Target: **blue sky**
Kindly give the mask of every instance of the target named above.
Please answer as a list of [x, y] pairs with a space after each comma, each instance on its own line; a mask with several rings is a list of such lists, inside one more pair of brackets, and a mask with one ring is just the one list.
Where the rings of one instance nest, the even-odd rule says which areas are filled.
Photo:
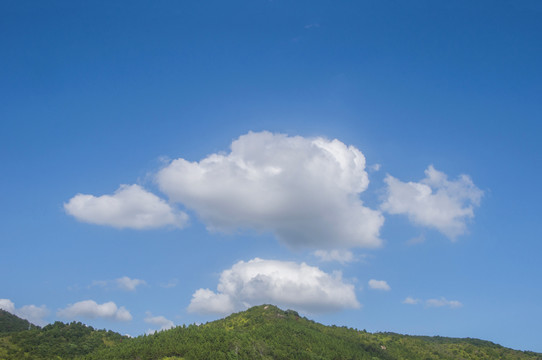
[[514, 348], [542, 352], [539, 340], [542, 322], [539, 205], [542, 68], [542, 5], [537, 1], [421, 1], [297, 1], [205, 1], [182, 4], [174, 1], [85, 3], [4, 1], [0, 6], [0, 115], [1, 197], [0, 306], [39, 323], [78, 320], [94, 326], [135, 335], [177, 324], [209, 321], [262, 302], [295, 309], [320, 322], [376, 331], [481, 338]]

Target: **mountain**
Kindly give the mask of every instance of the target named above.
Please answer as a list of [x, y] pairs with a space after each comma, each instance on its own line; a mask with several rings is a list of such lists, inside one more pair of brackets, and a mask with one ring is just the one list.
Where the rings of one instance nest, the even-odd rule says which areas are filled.
[[36, 326], [32, 324], [28, 321], [20, 318], [4, 310], [0, 309], [0, 333], [4, 333], [15, 332], [29, 329]]
[[0, 334], [0, 360], [42, 359], [115, 360], [165, 360], [216, 359], [220, 360], [241, 359], [310, 359], [411, 360], [488, 360], [492, 359], [509, 360], [542, 360], [542, 354], [509, 349], [488, 341], [439, 337], [410, 336], [391, 333], [369, 333], [364, 330], [333, 326], [326, 326], [302, 317], [292, 309], [284, 311], [272, 305], [261, 305], [229, 316], [223, 319], [200, 325], [181, 326], [151, 335], [143, 335], [136, 338], [127, 338], [110, 331], [98, 330], [80, 323], [63, 324], [59, 322], [39, 328], [11, 333]]
[[469, 360], [487, 359], [542, 360], [542, 354], [512, 350], [490, 342], [474, 339], [456, 339], [452, 338], [409, 336], [390, 333], [372, 333], [344, 327], [325, 326], [300, 316], [297, 312], [290, 310], [284, 311], [272, 305], [263, 305], [202, 325], [183, 326], [157, 333], [128, 340], [117, 346], [92, 353], [83, 358], [89, 360], [125, 359], [129, 360], [232, 359], [347, 359], [388, 360], [411, 359], [426, 360], [430, 359]]

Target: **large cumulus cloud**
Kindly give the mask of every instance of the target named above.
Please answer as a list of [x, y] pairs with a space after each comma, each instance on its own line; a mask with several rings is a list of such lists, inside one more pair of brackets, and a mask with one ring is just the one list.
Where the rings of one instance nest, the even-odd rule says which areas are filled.
[[192, 312], [225, 314], [263, 303], [268, 303], [309, 313], [317, 313], [335, 311], [347, 308], [359, 308], [360, 304], [357, 300], [353, 285], [344, 282], [339, 273], [329, 274], [324, 272], [318, 268], [301, 263], [273, 260], [267, 260], [256, 258], [247, 262], [241, 261], [237, 263], [231, 268], [222, 272], [216, 292], [208, 289], [199, 289], [194, 294], [188, 310]]
[[322, 138], [307, 138], [267, 132], [255, 133], [251, 132], [232, 142], [230, 153], [218, 153], [210, 155], [198, 162], [190, 162], [181, 158], [172, 161], [157, 174], [157, 182], [161, 191], [168, 195], [171, 201], [178, 202], [193, 210], [210, 230], [229, 231], [240, 228], [250, 228], [275, 233], [281, 241], [291, 247], [331, 248], [336, 247], [377, 247], [382, 244], [378, 234], [385, 219], [380, 212], [364, 206], [359, 196], [368, 186], [369, 182], [363, 154], [353, 146], [348, 146], [338, 140], [329, 140]]

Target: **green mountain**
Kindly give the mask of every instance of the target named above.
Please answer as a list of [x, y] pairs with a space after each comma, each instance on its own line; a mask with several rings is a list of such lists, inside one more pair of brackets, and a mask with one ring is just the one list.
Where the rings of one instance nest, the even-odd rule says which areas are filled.
[[83, 358], [89, 360], [125, 359], [130, 360], [231, 359], [353, 359], [382, 360], [417, 359], [421, 360], [436, 359], [463, 359], [467, 360], [487, 359], [542, 360], [542, 354], [512, 350], [490, 342], [473, 339], [458, 339], [438, 337], [426, 337], [408, 336], [390, 333], [370, 333], [344, 327], [326, 326], [299, 316], [297, 312], [290, 310], [284, 311], [272, 305], [262, 305], [200, 326], [194, 325], [179, 327], [147, 336], [142, 336], [132, 339], [112, 348], [91, 353]]
[[391, 333], [374, 333], [343, 327], [325, 326], [300, 316], [297, 312], [290, 310], [284, 311], [272, 305], [261, 305], [216, 321], [201, 325], [180, 326], [173, 329], [135, 338], [127, 338], [109, 331], [97, 330], [79, 323], [64, 324], [58, 322], [47, 327], [0, 335], [0, 360], [25, 359], [133, 360], [230, 359], [314, 359], [421, 360], [437, 359], [462, 360], [488, 360], [492, 359], [511, 360], [542, 360], [542, 354], [508, 349], [491, 342], [468, 338], [464, 339], [437, 337], [410, 336]]
[[4, 310], [0, 309], [0, 333], [4, 333], [15, 332], [25, 330], [27, 330], [36, 326], [32, 324], [26, 320], [20, 318]]

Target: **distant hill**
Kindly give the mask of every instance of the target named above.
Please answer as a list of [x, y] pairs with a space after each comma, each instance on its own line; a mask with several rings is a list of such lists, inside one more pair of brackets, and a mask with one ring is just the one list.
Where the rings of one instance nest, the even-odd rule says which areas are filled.
[[151, 335], [130, 339], [117, 346], [88, 354], [83, 358], [89, 360], [135, 360], [226, 359], [347, 359], [388, 360], [411, 359], [427, 360], [431, 359], [468, 360], [489, 359], [542, 360], [542, 354], [512, 350], [490, 342], [474, 339], [460, 339], [437, 337], [422, 337], [401, 335], [392, 333], [372, 333], [344, 327], [326, 326], [299, 316], [297, 312], [290, 310], [284, 311], [272, 305], [262, 305], [200, 326], [194, 325], [179, 327]]
[[203, 325], [185, 325], [151, 335], [143, 335], [136, 338], [128, 338], [110, 331], [100, 330], [75, 322], [68, 324], [58, 322], [41, 329], [37, 328], [11, 333], [0, 334], [0, 360], [48, 359], [65, 360], [71, 359], [86, 360], [173, 360], [206, 359], [219, 360], [242, 359], [305, 359], [416, 360], [542, 360], [542, 354], [512, 350], [490, 342], [476, 339], [463, 339], [439, 337], [410, 336], [391, 333], [372, 333], [351, 328], [323, 325], [300, 316], [297, 312], [290, 310], [285, 311], [271, 305], [261, 305]]
[[28, 321], [20, 318], [4, 310], [0, 309], [0, 333], [6, 333], [27, 330], [36, 326], [32, 324]]
[[0, 360], [21, 360], [25, 359], [40, 360], [53, 359], [58, 360], [73, 359], [97, 350], [111, 347], [122, 342], [126, 337], [111, 331], [101, 330], [96, 330], [91, 327], [78, 322], [73, 322], [69, 324], [65, 324], [60, 322], [56, 322], [42, 328], [34, 327], [28, 330], [0, 334]]

